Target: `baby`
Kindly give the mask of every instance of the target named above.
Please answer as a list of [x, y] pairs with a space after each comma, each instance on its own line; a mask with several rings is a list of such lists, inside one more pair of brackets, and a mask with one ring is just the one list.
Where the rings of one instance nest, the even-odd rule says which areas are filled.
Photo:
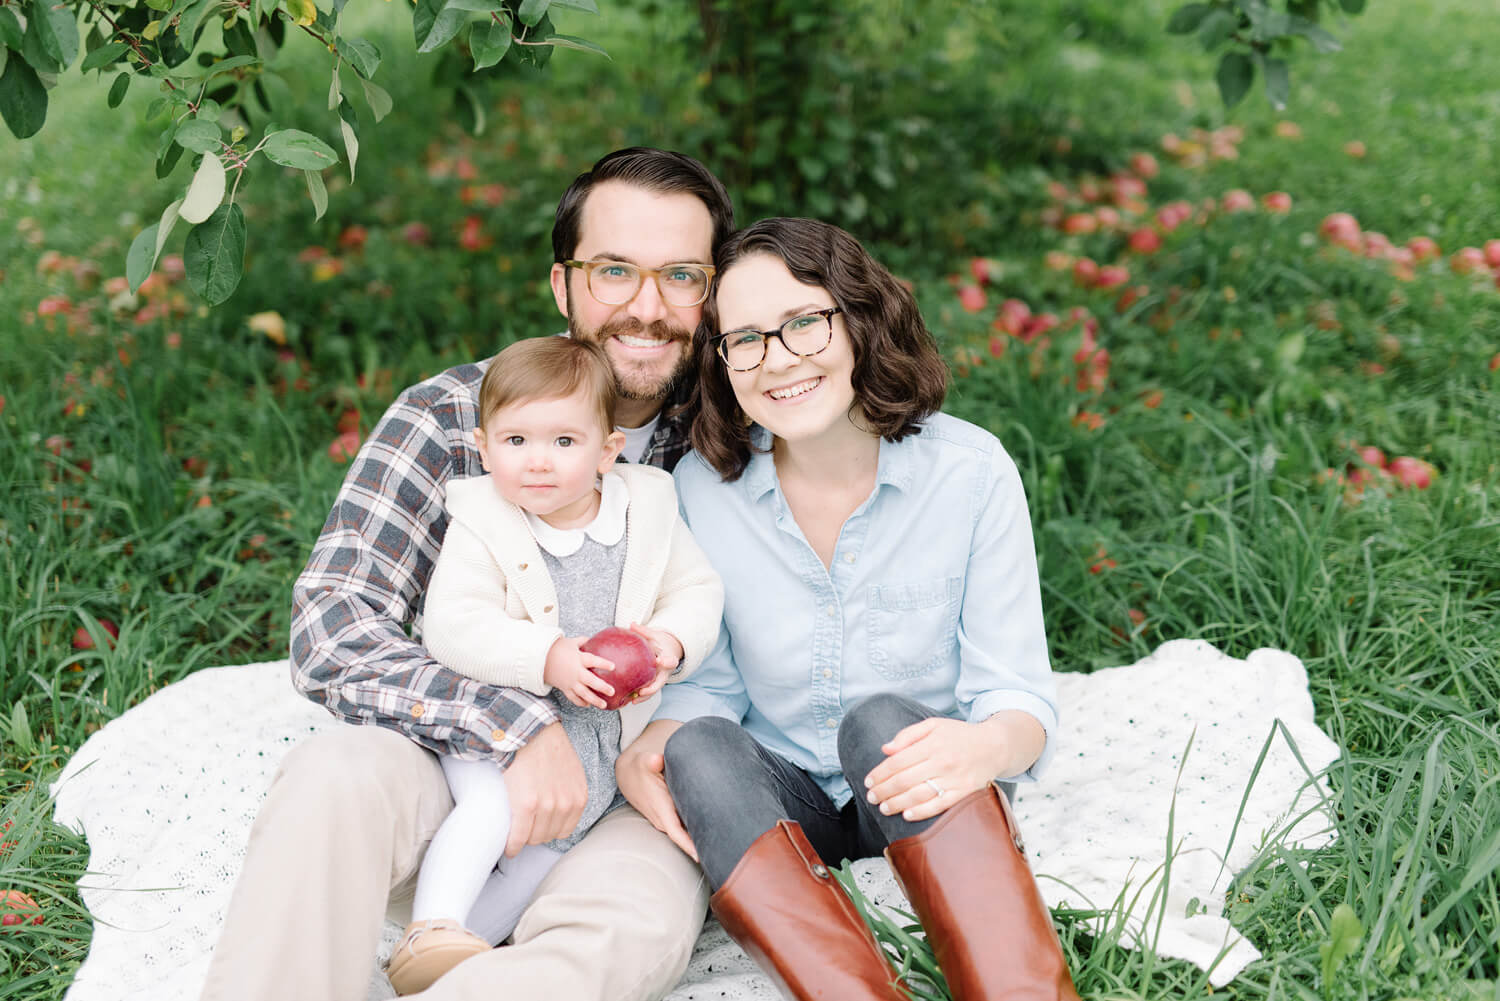
[[[551, 698], [589, 782], [588, 805], [571, 836], [502, 859], [511, 821], [504, 772], [493, 759], [440, 758], [455, 805], [431, 842], [419, 874], [412, 920], [389, 961], [388, 978], [401, 995], [423, 990], [455, 965], [508, 937], [541, 880], [572, 845], [619, 800], [614, 778], [614, 761], [650, 718], [659, 688], [695, 670], [718, 636], [723, 595], [721, 582], [679, 517], [673, 481], [663, 470], [615, 461], [626, 440], [615, 428], [616, 380], [602, 348], [567, 337], [543, 337], [514, 343], [496, 355], [481, 384], [475, 443], [487, 475], [450, 481], [445, 492], [450, 523], [428, 587], [422, 639], [433, 657], [449, 668], [488, 685], [519, 687]], [[588, 637], [609, 626], [629, 627], [655, 651], [657, 676], [620, 711], [605, 711], [610, 663], [579, 648]]]

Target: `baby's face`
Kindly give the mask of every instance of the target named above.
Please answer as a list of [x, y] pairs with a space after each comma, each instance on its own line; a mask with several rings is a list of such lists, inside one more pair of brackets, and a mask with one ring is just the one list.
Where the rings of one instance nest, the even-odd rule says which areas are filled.
[[623, 434], [600, 426], [597, 407], [582, 390], [573, 396], [520, 401], [497, 409], [486, 418], [484, 427], [474, 431], [483, 466], [503, 498], [559, 528], [577, 527], [590, 521], [597, 510], [596, 479], [610, 468], [624, 443]]

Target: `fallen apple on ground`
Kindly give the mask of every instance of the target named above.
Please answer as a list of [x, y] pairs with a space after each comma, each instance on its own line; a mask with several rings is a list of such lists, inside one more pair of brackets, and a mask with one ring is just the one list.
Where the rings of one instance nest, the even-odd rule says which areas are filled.
[[651, 683], [657, 677], [656, 658], [649, 644], [636, 633], [617, 627], [608, 627], [591, 637], [580, 646], [581, 650], [610, 661], [614, 670], [596, 673], [614, 688], [614, 694], [604, 697], [606, 710], [615, 710], [630, 702], [637, 691]]

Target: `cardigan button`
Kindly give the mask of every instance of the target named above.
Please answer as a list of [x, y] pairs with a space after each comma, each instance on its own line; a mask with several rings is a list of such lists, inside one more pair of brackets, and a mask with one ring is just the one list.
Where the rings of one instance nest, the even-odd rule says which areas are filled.
[[425, 710], [423, 705], [419, 703], [414, 705], [411, 710], [412, 717], [420, 719], [424, 714]]
[[506, 736], [506, 731], [499, 729], [492, 730], [492, 740], [498, 743], [504, 740]]

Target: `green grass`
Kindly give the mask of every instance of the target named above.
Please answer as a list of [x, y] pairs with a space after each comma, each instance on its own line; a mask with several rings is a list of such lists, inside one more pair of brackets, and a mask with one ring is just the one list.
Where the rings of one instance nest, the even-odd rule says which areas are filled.
[[[1304, 659], [1320, 724], [1347, 752], [1331, 772], [1339, 839], [1317, 852], [1270, 851], [1239, 876], [1225, 902], [1265, 958], [1216, 991], [1195, 967], [1118, 947], [1127, 899], [1099, 930], [1063, 913], [1062, 936], [1084, 997], [1286, 999], [1500, 998], [1500, 420], [1500, 291], [1424, 264], [1408, 282], [1315, 236], [1324, 215], [1343, 210], [1397, 242], [1430, 235], [1448, 252], [1500, 236], [1496, 181], [1496, 93], [1485, 77], [1500, 25], [1454, 0], [1381, 4], [1338, 30], [1345, 53], [1294, 62], [1292, 106], [1276, 114], [1257, 91], [1229, 115], [1216, 103], [1209, 61], [1158, 32], [1171, 4], [1128, 7], [1090, 1], [1006, 9], [1003, 48], [967, 55], [994, 96], [992, 115], [939, 123], [990, 161], [973, 176], [931, 179], [954, 193], [932, 245], [874, 245], [912, 283], [958, 375], [948, 409], [995, 430], [1018, 460], [1031, 501], [1054, 664], [1065, 671], [1133, 662], [1167, 638], [1202, 637], [1233, 655], [1276, 646]], [[158, 688], [203, 666], [284, 656], [290, 589], [345, 468], [327, 452], [349, 410], [366, 431], [402, 385], [558, 323], [544, 280], [551, 209], [566, 180], [613, 144], [692, 135], [693, 96], [661, 50], [676, 34], [611, 3], [599, 21], [563, 28], [604, 42], [615, 61], [560, 56], [548, 77], [498, 84], [486, 136], [474, 141], [431, 121], [447, 116], [391, 5], [364, 10], [383, 37], [398, 112], [363, 135], [357, 185], [332, 184], [329, 216], [314, 224], [299, 178], [263, 171], [250, 180], [251, 252], [242, 289], [209, 316], [170, 282], [117, 314], [93, 281], [122, 273], [124, 247], [177, 194], [148, 183], [154, 136], [104, 109], [102, 93], [66, 77], [37, 141], [0, 144], [0, 550], [0, 805], [0, 887], [32, 894], [47, 921], [0, 937], [0, 1000], [61, 998], [92, 928], [75, 891], [87, 845], [51, 822], [46, 786], [86, 736]], [[1146, 297], [1125, 310], [1042, 265], [1048, 249], [1113, 261], [1122, 236], [1067, 237], [1038, 224], [1048, 181], [1107, 175], [1143, 149], [1163, 162], [1149, 202], [1286, 190], [1292, 212], [1223, 215], [1173, 231], [1160, 254], [1127, 260]], [[1036, 311], [1090, 308], [1111, 361], [1100, 391], [1074, 389], [1077, 328], [989, 357], [991, 311], [962, 311], [948, 282], [975, 255], [1001, 262], [988, 302], [1021, 297]], [[1319, 474], [1358, 468], [1352, 441], [1429, 461], [1439, 472], [1430, 489], [1371, 489], [1358, 498]], [[1238, 157], [1193, 168], [1173, 163], [1159, 140], [1232, 122], [1245, 129]], [[461, 201], [464, 184], [442, 168], [463, 156], [508, 194], [495, 209]], [[1321, 955], [1341, 904], [1359, 918], [1364, 936], [1327, 979]], [[293, 93], [327, 91], [311, 49], [286, 74]], [[247, 328], [246, 316], [271, 309], [286, 318], [285, 349]], [[455, 234], [474, 212], [495, 244], [481, 255], [460, 250]], [[343, 270], [321, 279], [299, 253], [323, 246]], [[40, 300], [67, 295], [75, 318], [36, 316]], [[49, 250], [98, 265], [43, 274]], [[368, 229], [363, 252], [336, 244], [351, 223]], [[430, 247], [401, 239], [411, 221], [430, 227]], [[958, 75], [966, 41], [948, 38]], [[1278, 135], [1277, 122], [1296, 122], [1300, 140]]]

